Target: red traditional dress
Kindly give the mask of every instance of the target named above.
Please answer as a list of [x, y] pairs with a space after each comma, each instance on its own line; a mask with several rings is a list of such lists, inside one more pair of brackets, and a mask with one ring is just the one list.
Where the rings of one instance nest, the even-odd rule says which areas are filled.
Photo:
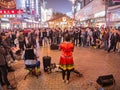
[[72, 53], [74, 48], [74, 45], [70, 42], [65, 42], [61, 43], [59, 47], [60, 49], [61, 51], [62, 49], [62, 55], [60, 57], [60, 63], [59, 67], [63, 70], [70, 70], [74, 69], [74, 65]]

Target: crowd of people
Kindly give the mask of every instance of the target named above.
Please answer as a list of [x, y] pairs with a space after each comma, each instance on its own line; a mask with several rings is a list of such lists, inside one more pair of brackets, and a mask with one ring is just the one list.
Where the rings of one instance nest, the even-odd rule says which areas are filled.
[[86, 27], [88, 28], [78, 27], [74, 27], [72, 28], [66, 28], [63, 30], [59, 28], [53, 29], [55, 28], [49, 28], [33, 29], [16, 30], [12, 31], [10, 30], [5, 32], [1, 32], [1, 37], [4, 33], [5, 38], [6, 36], [5, 41], [7, 42], [7, 46], [17, 46], [21, 49], [19, 50], [24, 50], [27, 44], [29, 43], [33, 45], [33, 47], [37, 47], [37, 41], [39, 44], [39, 46], [43, 46], [46, 47], [49, 43], [50, 45], [54, 43], [59, 45], [60, 43], [64, 41], [64, 37], [67, 35], [70, 35], [71, 41], [72, 41], [74, 45], [79, 46], [85, 47], [88, 46], [95, 46], [97, 48], [103, 48], [109, 52], [113, 47], [115, 52], [117, 47], [117, 49], [119, 53], [120, 44], [119, 46], [120, 38], [120, 30], [113, 28], [105, 27], [107, 28], [100, 27], [102, 28], [94, 28]]
[[[112, 49], [115, 53], [116, 52], [120, 53], [120, 30], [116, 29], [117, 28], [107, 27], [106, 28], [100, 27], [102, 28], [94, 27], [85, 27], [87, 28], [81, 27], [75, 27], [71, 28], [67, 28], [63, 29], [59, 28], [44, 28], [36, 29], [12, 30], [0, 31], [0, 84], [2, 85], [6, 84], [8, 89], [11, 88], [15, 88], [11, 86], [7, 78], [8, 71], [15, 71], [11, 69], [8, 64], [11, 62], [10, 60], [8, 63], [7, 56], [10, 55], [12, 59], [12, 63], [13, 62], [17, 62], [16, 57], [15, 59], [14, 53], [12, 49], [13, 47], [18, 48], [19, 48], [20, 52], [21, 55], [26, 48], [29, 43], [33, 48], [35, 48], [39, 46], [47, 47], [50, 45], [55, 44], [59, 45], [61, 42], [65, 41], [65, 37], [68, 36], [69, 36], [70, 40], [73, 44], [74, 45], [80, 47], [91, 47], [96, 48], [103, 49], [109, 53]], [[64, 80], [64, 77], [63, 78]]]

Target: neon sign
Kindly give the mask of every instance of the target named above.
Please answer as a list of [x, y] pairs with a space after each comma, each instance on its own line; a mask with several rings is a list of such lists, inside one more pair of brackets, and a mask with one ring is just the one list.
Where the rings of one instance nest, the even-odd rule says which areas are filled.
[[23, 12], [23, 10], [17, 9], [15, 10], [0, 10], [0, 14], [22, 14]]
[[16, 8], [16, 4], [15, 0], [0, 0], [0, 6], [3, 8], [11, 9]]

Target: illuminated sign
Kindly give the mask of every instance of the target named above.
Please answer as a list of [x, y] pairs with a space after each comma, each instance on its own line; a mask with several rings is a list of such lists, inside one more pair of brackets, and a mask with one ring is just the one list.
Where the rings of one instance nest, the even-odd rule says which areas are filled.
[[4, 15], [0, 15], [0, 18], [4, 17], [2, 16]]
[[111, 0], [114, 2], [120, 2], [120, 0]]
[[3, 15], [4, 18], [13, 18], [17, 17], [13, 14], [14, 15]]
[[22, 16], [21, 15], [11, 14], [7, 14], [3, 15], [0, 15], [0, 18], [16, 18], [14, 17], [18, 18], [21, 18]]
[[15, 10], [0, 10], [0, 14], [22, 14], [23, 12], [23, 10], [19, 10], [17, 9]]
[[16, 8], [16, 4], [15, 0], [0, 0], [0, 6], [3, 8], [11, 9]]
[[105, 15], [105, 11], [100, 11], [102, 12], [99, 12], [95, 14], [94, 15], [95, 19], [97, 17], [104, 17]]
[[63, 21], [65, 22], [66, 21], [66, 17], [63, 17], [62, 20]]

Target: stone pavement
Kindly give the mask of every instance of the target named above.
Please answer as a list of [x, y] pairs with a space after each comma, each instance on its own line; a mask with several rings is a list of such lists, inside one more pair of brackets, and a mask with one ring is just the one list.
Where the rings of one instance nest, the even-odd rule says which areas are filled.
[[[73, 52], [75, 68], [83, 74], [83, 77], [78, 77], [76, 74], [72, 73], [71, 72], [70, 82], [69, 84], [63, 83], [62, 80], [62, 76], [60, 72], [54, 72], [50, 74], [44, 73], [43, 68], [42, 56], [48, 55], [52, 57], [52, 63], [54, 63], [54, 61], [57, 65], [59, 62], [59, 57], [61, 53], [59, 50], [51, 50], [48, 48], [42, 47], [37, 49], [39, 52], [39, 59], [41, 63], [41, 70], [42, 74], [40, 75], [38, 79], [35, 77], [27, 77], [25, 81], [24, 79], [24, 75], [25, 76], [27, 72], [24, 68], [24, 64], [23, 60], [20, 61], [14, 64], [13, 65], [16, 71], [14, 73], [10, 73], [9, 76], [9, 78], [10, 82], [17, 86], [17, 89], [20, 90], [98, 90], [94, 87], [96, 87], [96, 81], [98, 77], [99, 76], [104, 75], [113, 74], [114, 78], [115, 78], [116, 82], [115, 88], [110, 90], [120, 90], [120, 54], [116, 53], [108, 53], [105, 51], [101, 49], [87, 48], [79, 47], [75, 47], [74, 52]], [[14, 78], [15, 75], [15, 80]]]

